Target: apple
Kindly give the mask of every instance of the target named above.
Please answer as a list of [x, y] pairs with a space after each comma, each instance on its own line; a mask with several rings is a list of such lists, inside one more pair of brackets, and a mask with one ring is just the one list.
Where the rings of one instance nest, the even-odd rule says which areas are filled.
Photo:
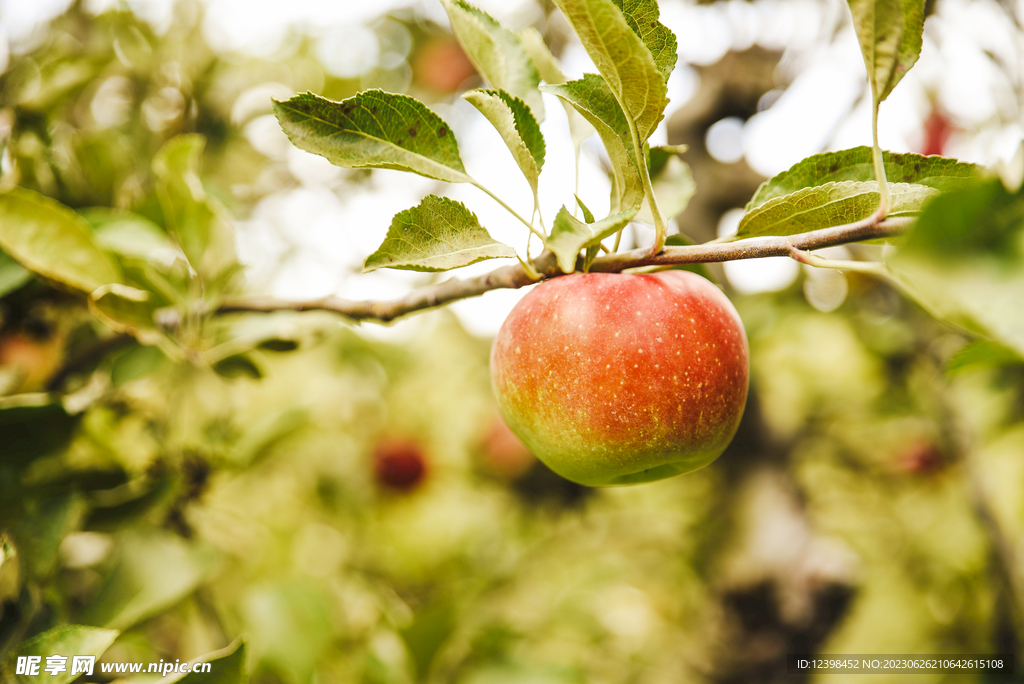
[[8, 391], [15, 392], [32, 392], [42, 390], [46, 384], [56, 373], [61, 365], [64, 340], [61, 336], [53, 334], [41, 339], [19, 332], [0, 337], [0, 370], [9, 370], [15, 374], [16, 382]]
[[939, 448], [929, 440], [917, 440], [902, 450], [896, 459], [896, 470], [906, 474], [926, 474], [941, 470], [946, 460]]
[[537, 286], [513, 308], [496, 336], [491, 353], [492, 385], [500, 411], [510, 428], [538, 458], [563, 477], [588, 486], [635, 484], [661, 479], [701, 468], [720, 456], [736, 432], [744, 410], [748, 384], [748, 346], [741, 320], [728, 298], [709, 281], [691, 272], [673, 270], [654, 274], [574, 274], [555, 278]]
[[373, 456], [374, 477], [380, 485], [399, 492], [410, 492], [417, 488], [426, 476], [427, 462], [424, 452], [418, 443], [408, 440], [386, 439], [376, 446]]
[[496, 413], [489, 422], [487, 433], [482, 443], [482, 452], [485, 469], [488, 473], [500, 479], [509, 481], [517, 479], [525, 474], [536, 462], [536, 458], [516, 435], [509, 428], [502, 418]]
[[454, 37], [445, 37], [432, 40], [425, 44], [413, 60], [412, 70], [419, 83], [429, 89], [439, 93], [451, 93], [457, 90], [471, 77], [476, 73], [474, 66]]

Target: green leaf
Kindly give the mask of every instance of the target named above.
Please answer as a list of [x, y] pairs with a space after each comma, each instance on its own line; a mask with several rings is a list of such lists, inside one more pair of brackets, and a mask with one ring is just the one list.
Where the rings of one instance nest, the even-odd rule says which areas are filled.
[[639, 204], [643, 196], [643, 189], [636, 165], [628, 123], [623, 112], [605, 82], [598, 75], [586, 74], [583, 79], [556, 85], [542, 86], [542, 90], [553, 94], [574, 107], [597, 131], [608, 153], [612, 168], [612, 187], [611, 209], [617, 212]]
[[536, 28], [529, 26], [520, 31], [516, 35], [521, 45], [534, 65], [542, 81], [549, 84], [558, 84], [563, 83], [567, 80], [556, 57], [551, 52], [544, 40], [543, 36]]
[[918, 59], [922, 45], [925, 0], [847, 0], [865, 63], [876, 109]]
[[157, 370], [167, 362], [168, 358], [159, 348], [154, 346], [134, 345], [122, 353], [115, 359], [111, 371], [111, 380], [114, 386], [119, 386], [145, 376]]
[[114, 568], [97, 596], [86, 608], [81, 618], [84, 623], [119, 629], [125, 629], [170, 607], [195, 590], [213, 566], [214, 560], [209, 552], [196, 548], [175, 535], [150, 530], [146, 532], [133, 532], [122, 535], [120, 555]]
[[18, 289], [28, 282], [31, 278], [31, 273], [4, 252], [0, 250], [0, 297]]
[[149, 219], [130, 212], [102, 207], [93, 207], [78, 212], [93, 228], [98, 244], [103, 248], [117, 254], [150, 259], [156, 253], [181, 253], [178, 248], [163, 230]]
[[[696, 187], [689, 167], [673, 150], [659, 147], [651, 147], [650, 152], [650, 169], [654, 192], [662, 215], [668, 218], [675, 217], [683, 211], [696, 191]], [[635, 220], [651, 223], [655, 223], [646, 198]]]
[[200, 179], [199, 168], [205, 140], [201, 135], [190, 134], [177, 136], [166, 143], [157, 154], [153, 162], [153, 169], [157, 179], [156, 189], [168, 228], [196, 272], [205, 280], [212, 282], [237, 264], [234, 245], [234, 233], [225, 209], [207, 194]]
[[452, 129], [424, 104], [411, 97], [374, 90], [368, 90], [340, 102], [334, 102], [310, 93], [299, 95], [283, 102], [274, 101], [275, 115], [292, 143], [301, 149], [323, 156], [335, 165], [347, 168], [385, 168], [411, 172], [434, 179], [455, 182], [469, 182]]
[[939, 195], [926, 205], [898, 251], [888, 262], [891, 269], [917, 301], [937, 317], [1013, 350], [1020, 355], [1024, 354], [1024, 318], [1021, 314], [1021, 304], [1024, 300], [1024, 189], [1008, 192], [998, 178], [986, 178]]
[[[862, 146], [851, 149], [814, 155], [799, 162], [789, 169], [762, 183], [746, 208], [748, 212], [772, 199], [790, 194], [807, 187], [819, 186], [829, 182], [874, 180], [872, 153], [871, 147]], [[937, 156], [883, 152], [886, 176], [890, 182], [918, 184], [942, 190], [963, 185], [980, 174], [982, 168], [976, 165]]]
[[455, 628], [457, 613], [454, 601], [450, 598], [442, 598], [418, 611], [412, 623], [401, 630], [401, 636], [412, 656], [417, 680], [422, 681], [427, 680], [432, 665], [438, 653]]
[[243, 628], [255, 653], [259, 653], [261, 664], [277, 674], [285, 682], [314, 682], [317, 678], [314, 673], [327, 657], [324, 650], [336, 643], [335, 625], [327, 591], [321, 584], [299, 579], [270, 583], [266, 578], [263, 582], [249, 584], [240, 603]]
[[141, 484], [132, 488], [131, 497], [108, 506], [102, 506], [95, 502], [83, 524], [83, 530], [114, 533], [135, 525], [147, 517], [151, 519], [162, 515], [166, 516], [175, 499], [181, 493], [179, 476], [164, 473], [151, 477], [145, 477]]
[[248, 377], [252, 379], [259, 379], [263, 377], [263, 373], [254, 361], [245, 354], [235, 354], [220, 360], [213, 365], [214, 371], [219, 375], [226, 378], [232, 379], [240, 377]]
[[[660, 68], [667, 64], [667, 45], [660, 50], [661, 63], [656, 63], [651, 50], [630, 26], [622, 10], [611, 0], [555, 0], [570, 23], [622, 109], [635, 122], [641, 143], [647, 140], [661, 119], [667, 102], [667, 78]], [[657, 22], [657, 9], [653, 2], [624, 3], [637, 10], [636, 16], [642, 20]]]
[[500, 134], [530, 185], [535, 196], [538, 191], [538, 182], [545, 158], [545, 142], [536, 119], [523, 101], [502, 90], [472, 90], [462, 96], [477, 108], [491, 123]]
[[[550, 51], [539, 31], [532, 27], [528, 27], [517, 33], [521, 43], [538, 69], [542, 80], [547, 84], [554, 85], [565, 83], [567, 79], [562, 72], [558, 61]], [[559, 100], [567, 115], [570, 133], [578, 159], [580, 145], [583, 141], [597, 133], [593, 126], [565, 100]]]
[[296, 350], [299, 346], [298, 342], [294, 340], [282, 339], [268, 339], [257, 345], [258, 349], [274, 352], [288, 352]]
[[987, 340], [979, 340], [968, 344], [954, 354], [946, 366], [946, 373], [951, 375], [966, 369], [978, 367], [993, 367], [1024, 364], [1024, 356], [1017, 352], [1003, 345]]
[[503, 90], [525, 102], [538, 121], [544, 121], [544, 107], [538, 89], [540, 78], [537, 68], [516, 35], [484, 12], [461, 0], [443, 0], [453, 32], [477, 70], [493, 88]]
[[556, 255], [559, 268], [565, 273], [572, 273], [575, 269], [576, 260], [579, 253], [584, 248], [597, 245], [600, 241], [621, 229], [633, 219], [637, 212], [637, 207], [614, 214], [594, 223], [584, 223], [573, 217], [563, 206], [555, 218], [550, 235], [545, 241], [545, 247]]
[[16, 601], [22, 586], [20, 569], [17, 558], [18, 554], [6, 534], [0, 533], [0, 606], [10, 601]]
[[[78, 678], [81, 674], [73, 671], [72, 656], [101, 656], [110, 646], [119, 635], [119, 631], [114, 629], [104, 629], [80, 625], [63, 625], [44, 632], [24, 642], [12, 653], [10, 661], [12, 666], [19, 656], [41, 656], [40, 669], [38, 675], [15, 675], [15, 680], [21, 684], [66, 684]], [[67, 658], [64, 671], [53, 674], [46, 672], [46, 658], [53, 655], [61, 655]], [[98, 666], [93, 672], [98, 672]]]
[[249, 680], [247, 665], [247, 648], [245, 643], [242, 639], [238, 639], [227, 647], [200, 657], [197, 662], [211, 664], [208, 672], [194, 670], [178, 677], [164, 680], [167, 684], [246, 684]]
[[89, 298], [90, 309], [95, 316], [113, 330], [131, 335], [144, 344], [151, 345], [156, 344], [164, 338], [163, 333], [154, 321], [154, 307], [151, 296], [148, 292], [124, 285], [114, 284], [98, 288]]
[[477, 217], [461, 203], [434, 195], [427, 195], [420, 204], [395, 215], [386, 237], [380, 248], [365, 260], [364, 272], [383, 267], [419, 271], [443, 271], [468, 265], [486, 259], [517, 256], [513, 248], [494, 240], [479, 223]]
[[72, 492], [50, 496], [27, 497], [22, 502], [22, 511], [13, 522], [9, 530], [21, 557], [21, 566], [29, 577], [38, 580], [48, 577], [54, 569], [60, 545], [66, 535], [75, 529], [83, 515], [86, 506], [81, 498]]
[[47, 197], [26, 189], [15, 187], [0, 194], [0, 248], [26, 268], [45, 277], [88, 293], [104, 284], [120, 282], [122, 276], [116, 263], [97, 245], [90, 226], [69, 208]]
[[[840, 181], [805, 188], [782, 197], [777, 197], [748, 212], [741, 220], [737, 234], [739, 238], [762, 236], [786, 236], [854, 222], [869, 217], [879, 206], [879, 184], [875, 182]], [[891, 216], [911, 215], [919, 211], [925, 201], [940, 192], [927, 186], [915, 184], [894, 183], [889, 185], [892, 198]]]
[[44, 405], [0, 407], [0, 456], [8, 463], [12, 461], [25, 462], [56, 452], [64, 448], [74, 435], [81, 416], [68, 415], [61, 403], [53, 401]]
[[595, 219], [594, 215], [578, 196], [574, 196], [578, 205], [583, 213], [585, 222], [588, 223], [594, 223]]
[[612, 0], [622, 12], [627, 24], [641, 39], [650, 52], [659, 71], [667, 82], [677, 62], [677, 40], [675, 35], [659, 21], [660, 11], [656, 0]]
[[239, 440], [234, 443], [230, 456], [234, 464], [248, 466], [253, 464], [267, 455], [272, 453], [275, 447], [310, 424], [309, 412], [303, 408], [293, 408], [277, 414], [273, 419], [258, 423], [245, 432]]
[[122, 255], [119, 260], [125, 275], [126, 282], [133, 287], [149, 293], [154, 309], [174, 305], [187, 306], [193, 284], [187, 262], [182, 258], [176, 259], [170, 264], [159, 263], [142, 258]]

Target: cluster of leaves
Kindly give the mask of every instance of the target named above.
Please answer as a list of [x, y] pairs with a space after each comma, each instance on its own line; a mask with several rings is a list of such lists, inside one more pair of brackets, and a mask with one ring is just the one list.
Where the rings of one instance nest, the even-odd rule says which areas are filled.
[[[688, 168], [674, 154], [674, 148], [650, 148], [647, 141], [661, 120], [667, 103], [667, 80], [676, 62], [676, 38], [660, 21], [655, 0], [633, 3], [567, 1], [559, 3], [601, 73], [568, 82], [540, 35], [531, 28], [515, 34], [482, 11], [461, 0], [444, 1], [457, 39], [490, 87], [467, 92], [462, 96], [479, 110], [500, 134], [534, 194], [534, 218], [538, 212], [538, 185], [547, 150], [539, 125], [545, 116], [540, 91], [555, 94], [564, 102], [578, 155], [581, 141], [596, 131], [608, 151], [612, 166], [611, 215], [597, 221], [584, 206], [585, 222], [563, 209], [555, 218], [550, 232], [515, 214], [557, 257], [564, 273], [575, 271], [577, 255], [587, 249], [592, 259], [602, 240], [621, 231], [632, 218], [647, 216], [664, 227], [658, 203], [641, 208], [646, 188], [660, 181], [661, 201], [670, 216], [683, 210], [694, 189]], [[422, 103], [407, 96], [370, 90], [337, 103], [309, 93], [275, 104], [275, 113], [293, 144], [345, 168], [387, 168], [411, 172], [442, 181], [472, 184], [491, 194], [466, 172], [451, 127]], [[515, 256], [515, 250], [492, 239], [463, 204], [429, 196], [420, 205], [396, 216], [383, 246], [366, 260], [366, 270], [384, 267], [429, 271], [448, 270], [491, 258]]]
[[[191, 594], [210, 575], [212, 555], [157, 527], [134, 536], [104, 570], [103, 588], [94, 583], [84, 601], [60, 584], [60, 545], [69, 533], [85, 529], [96, 534], [132, 530], [145, 521], [175, 520], [210, 472], [209, 453], [189, 450], [188, 443], [205, 445], [211, 417], [194, 424], [173, 405], [151, 404], [130, 389], [150, 378], [190, 366], [199, 378], [259, 374], [259, 367], [242, 353], [256, 348], [270, 336], [265, 331], [242, 334], [208, 317], [219, 301], [241, 285], [227, 209], [207, 191], [198, 173], [206, 141], [211, 141], [205, 160], [224, 183], [252, 183], [266, 163], [231, 126], [230, 109], [218, 105], [224, 91], [245, 90], [266, 75], [229, 72], [192, 30], [186, 3], [177, 3], [175, 23], [160, 34], [129, 11], [110, 11], [94, 17], [77, 5], [55, 23], [42, 47], [16, 58], [1, 76], [4, 164], [0, 192], [0, 558], [0, 671], [13, 680], [17, 654], [102, 654], [116, 637]], [[244, 657], [244, 647], [208, 656], [239, 661]], [[179, 376], [165, 380], [169, 390], [195, 384]], [[270, 349], [295, 348], [292, 340], [269, 340]], [[45, 678], [62, 683], [73, 680], [69, 669]], [[243, 672], [230, 666], [226, 681], [245, 681]]]

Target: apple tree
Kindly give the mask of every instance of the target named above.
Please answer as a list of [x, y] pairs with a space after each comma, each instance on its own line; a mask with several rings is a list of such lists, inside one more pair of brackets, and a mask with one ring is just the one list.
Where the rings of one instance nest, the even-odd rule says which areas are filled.
[[[124, 11], [92, 17], [75, 7], [59, 40], [4, 74], [5, 157], [0, 200], [0, 677], [21, 682], [19, 655], [95, 655], [104, 663], [208, 659], [225, 680], [406, 682], [743, 680], [782, 675], [789, 652], [1024, 653], [1020, 496], [1024, 382], [1024, 156], [992, 169], [950, 158], [884, 151], [878, 143], [879, 109], [922, 54], [925, 1], [849, 0], [867, 79], [872, 139], [860, 147], [814, 154], [760, 184], [747, 200], [735, 234], [698, 243], [673, 224], [697, 193], [684, 146], [651, 144], [665, 113], [678, 45], [655, 0], [555, 0], [556, 10], [597, 70], [571, 80], [539, 30], [512, 30], [468, 1], [441, 0], [451, 31], [425, 32], [417, 60], [446, 53], [447, 73], [477, 74], [477, 86], [459, 94], [493, 127], [533, 195], [532, 206], [519, 207], [467, 171], [454, 123], [409, 93], [320, 78], [305, 48], [288, 63], [288, 88], [259, 89], [270, 63], [232, 64], [196, 39], [186, 10], [162, 36]], [[237, 131], [254, 92], [294, 146], [351, 172], [343, 192], [357, 192], [362, 174], [387, 169], [477, 189], [522, 229], [519, 244], [500, 243], [464, 203], [437, 193], [397, 210], [380, 247], [365, 256], [363, 270], [393, 269], [438, 274], [494, 259], [508, 260], [483, 274], [434, 280], [395, 300], [285, 299], [254, 294], [246, 283], [233, 216], [248, 208], [224, 189], [244, 184], [256, 195], [283, 178]], [[540, 206], [549, 151], [540, 123], [564, 115], [577, 159], [586, 140], [600, 141], [609, 177], [608, 211], [595, 214], [578, 191], [551, 217]], [[781, 256], [801, 263], [807, 280], [841, 271], [854, 294], [836, 313], [815, 312], [795, 289], [767, 296], [722, 292], [710, 264]], [[493, 343], [471, 336], [444, 308], [498, 289], [530, 288]], [[360, 328], [416, 316], [428, 321], [411, 341], [382, 343]], [[424, 78], [425, 92], [455, 91], [465, 82]], [[817, 250], [846, 245], [850, 258], [827, 258]], [[652, 226], [647, 243], [631, 238], [638, 223]]]

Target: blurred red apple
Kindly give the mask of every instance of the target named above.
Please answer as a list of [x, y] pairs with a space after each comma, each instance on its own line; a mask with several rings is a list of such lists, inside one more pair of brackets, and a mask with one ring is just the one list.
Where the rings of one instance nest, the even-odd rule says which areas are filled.
[[526, 473], [536, 461], [535, 457], [518, 437], [511, 430], [499, 415], [495, 415], [489, 426], [488, 431], [482, 445], [482, 449], [486, 468], [489, 472], [505, 480], [514, 480]]
[[942, 468], [945, 462], [944, 456], [935, 444], [927, 440], [918, 440], [911, 444], [900, 452], [896, 459], [896, 470], [908, 474], [925, 474], [934, 472]]
[[422, 86], [439, 93], [453, 93], [468, 79], [476, 73], [473, 65], [454, 37], [434, 38], [425, 44], [413, 60], [413, 69], [416, 79]]
[[36, 339], [31, 336], [18, 332], [0, 336], [0, 368], [13, 371], [17, 380], [15, 386], [9, 389], [16, 392], [28, 392], [41, 390], [60, 367], [64, 340], [58, 335], [51, 335], [46, 339]]
[[427, 473], [427, 460], [423, 450], [418, 443], [410, 440], [394, 440], [388, 439], [380, 443], [374, 451], [373, 462], [375, 478], [380, 485], [400, 492], [410, 492], [420, 485]]
[[951, 120], [939, 108], [933, 108], [923, 125], [924, 136], [921, 147], [921, 155], [944, 155], [945, 146], [955, 129]]

